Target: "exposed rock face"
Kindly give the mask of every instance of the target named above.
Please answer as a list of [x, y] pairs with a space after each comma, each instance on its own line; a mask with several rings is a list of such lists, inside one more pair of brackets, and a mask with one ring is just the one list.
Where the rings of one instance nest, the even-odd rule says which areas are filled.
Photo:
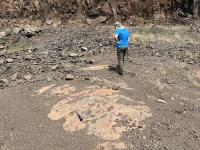
[[10, 2], [10, 0], [2, 0], [0, 4], [0, 17], [12, 18], [22, 16], [32, 16], [36, 18], [52, 18], [52, 20], [56, 18], [60, 18], [65, 19], [70, 17], [74, 15], [81, 15], [87, 18], [94, 19], [98, 17], [103, 16], [109, 19], [126, 19], [132, 16], [142, 17], [147, 18], [153, 18], [155, 14], [163, 14], [168, 15], [179, 8], [185, 11], [192, 13], [193, 0], [14, 0]]

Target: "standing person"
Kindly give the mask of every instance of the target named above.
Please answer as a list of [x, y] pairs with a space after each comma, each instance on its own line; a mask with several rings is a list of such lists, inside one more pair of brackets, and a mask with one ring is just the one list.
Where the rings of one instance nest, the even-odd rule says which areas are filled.
[[123, 67], [125, 59], [125, 57], [127, 53], [129, 45], [130, 39], [130, 34], [128, 30], [128, 29], [125, 28], [120, 22], [116, 22], [115, 25], [115, 29], [114, 33], [113, 37], [114, 35], [115, 44], [117, 51], [118, 67], [118, 71], [120, 75], [123, 75]]

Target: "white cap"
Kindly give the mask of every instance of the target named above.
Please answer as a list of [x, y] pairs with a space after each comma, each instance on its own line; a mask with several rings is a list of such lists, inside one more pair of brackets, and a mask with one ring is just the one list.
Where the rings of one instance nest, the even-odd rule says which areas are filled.
[[117, 23], [116, 21], [114, 25], [117, 27], [121, 27], [123, 25], [121, 23], [117, 21]]

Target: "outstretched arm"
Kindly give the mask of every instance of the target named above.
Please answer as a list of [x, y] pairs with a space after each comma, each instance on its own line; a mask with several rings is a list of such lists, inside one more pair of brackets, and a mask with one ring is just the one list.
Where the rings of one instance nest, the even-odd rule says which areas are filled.
[[114, 44], [116, 45], [118, 41], [118, 35], [114, 34], [113, 33]]

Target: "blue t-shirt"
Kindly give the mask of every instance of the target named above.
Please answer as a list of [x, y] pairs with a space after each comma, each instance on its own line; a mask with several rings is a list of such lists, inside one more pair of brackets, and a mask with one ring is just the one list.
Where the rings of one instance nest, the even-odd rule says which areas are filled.
[[114, 34], [118, 36], [118, 41], [116, 45], [116, 48], [128, 48], [129, 42], [129, 36], [130, 34], [128, 30], [124, 28], [118, 28], [120, 29], [116, 29], [114, 32]]

